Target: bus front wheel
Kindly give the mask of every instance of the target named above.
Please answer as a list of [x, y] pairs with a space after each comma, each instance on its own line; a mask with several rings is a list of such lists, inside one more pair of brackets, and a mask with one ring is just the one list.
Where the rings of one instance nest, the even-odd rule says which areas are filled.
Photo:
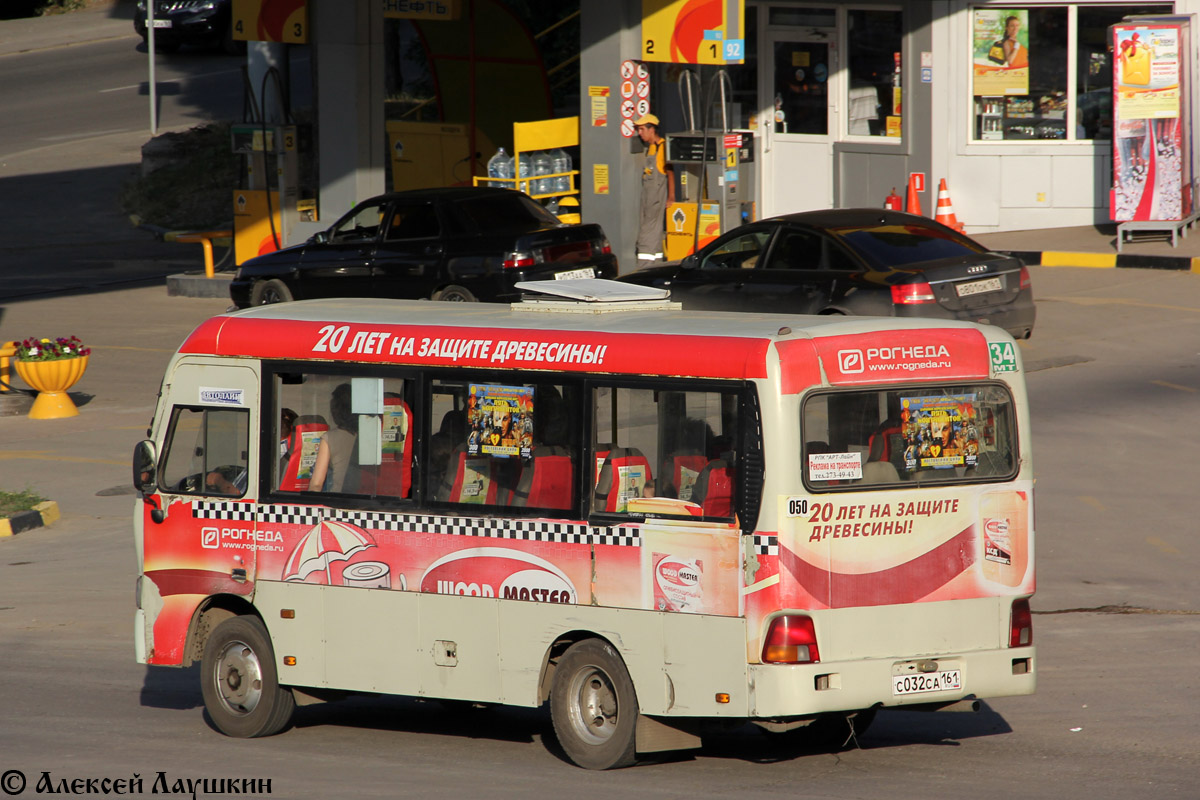
[[573, 762], [582, 768], [600, 770], [629, 766], [635, 762], [635, 736], [638, 706], [633, 683], [620, 657], [609, 643], [593, 638], [573, 644], [557, 663], [550, 701], [551, 717], [555, 734], [562, 749]]
[[273, 651], [266, 629], [260, 620], [252, 616], [239, 616], [228, 619], [217, 626], [206, 643], [201, 664], [201, 687], [205, 706], [215, 726], [226, 735], [238, 738], [253, 738], [272, 735], [284, 729], [291, 721], [296, 704], [291, 689], [279, 686]]

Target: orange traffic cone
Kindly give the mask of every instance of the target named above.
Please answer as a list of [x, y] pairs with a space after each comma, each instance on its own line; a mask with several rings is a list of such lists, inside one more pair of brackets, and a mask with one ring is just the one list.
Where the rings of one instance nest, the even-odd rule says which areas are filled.
[[941, 179], [938, 193], [935, 220], [959, 232], [963, 232], [964, 226], [958, 222], [953, 209], [945, 179]]
[[920, 203], [919, 194], [917, 190], [917, 178], [915, 174], [910, 174], [908, 183], [907, 192], [906, 211], [913, 214], [920, 215], [922, 214]]

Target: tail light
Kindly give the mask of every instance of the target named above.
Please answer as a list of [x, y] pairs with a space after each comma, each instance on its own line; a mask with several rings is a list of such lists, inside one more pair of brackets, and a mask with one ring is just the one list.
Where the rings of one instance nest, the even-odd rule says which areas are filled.
[[540, 252], [534, 251], [513, 251], [506, 254], [502, 263], [503, 268], [508, 269], [532, 267], [542, 262], [542, 257]]
[[907, 305], [932, 303], [937, 301], [931, 286], [928, 282], [916, 283], [893, 285], [891, 291], [893, 303], [897, 305]]
[[593, 256], [606, 255], [611, 254], [612, 251], [609, 239], [602, 237], [591, 242]]
[[1010, 626], [1010, 647], [1024, 647], [1029, 646], [1033, 643], [1032, 617], [1028, 599], [1018, 599], [1012, 603]]
[[813, 620], [809, 617], [801, 615], [784, 615], [772, 620], [765, 639], [762, 654], [762, 662], [767, 663], [815, 663], [820, 661]]
[[1022, 265], [1020, 269], [1020, 290], [1029, 289], [1031, 285], [1030, 275], [1026, 266]]

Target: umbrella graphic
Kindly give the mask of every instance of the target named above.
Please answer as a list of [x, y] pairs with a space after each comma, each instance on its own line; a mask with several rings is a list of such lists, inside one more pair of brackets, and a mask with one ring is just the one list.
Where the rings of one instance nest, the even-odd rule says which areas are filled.
[[348, 523], [324, 520], [306, 534], [288, 558], [283, 568], [283, 581], [304, 581], [313, 571], [326, 570], [327, 583], [331, 583], [329, 568], [330, 562], [347, 560], [356, 553], [375, 545], [373, 539], [364, 529]]

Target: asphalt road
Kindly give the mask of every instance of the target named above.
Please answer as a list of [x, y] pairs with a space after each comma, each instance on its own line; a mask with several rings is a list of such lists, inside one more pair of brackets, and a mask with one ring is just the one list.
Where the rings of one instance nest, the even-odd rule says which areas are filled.
[[776, 796], [782, 791], [805, 797], [1140, 798], [1193, 797], [1200, 768], [1200, 683], [1195, 665], [1200, 657], [1200, 546], [1193, 517], [1200, 435], [1188, 424], [1200, 392], [1200, 276], [1149, 271], [1033, 268], [1041, 310], [1038, 331], [1021, 347], [1028, 369], [1035, 438], [1039, 588], [1033, 602], [1040, 688], [1034, 697], [992, 700], [981, 714], [883, 713], [855, 750], [839, 754], [787, 752], [750, 729], [715, 737], [700, 752], [616, 773], [588, 774], [557, 757], [542, 713], [387, 699], [361, 699], [301, 709], [295, 730], [262, 741], [233, 741], [214, 732], [203, 719], [195, 670], [146, 669], [132, 661], [133, 563], [129, 453], [150, 419], [161, 372], [173, 348], [193, 325], [224, 308], [224, 301], [168, 297], [160, 286], [11, 302], [0, 326], [0, 339], [63, 318], [95, 349], [91, 367], [77, 388], [82, 413], [74, 419], [36, 423], [21, 417], [0, 417], [0, 485], [31, 488], [58, 501], [64, 517], [52, 526], [0, 541], [0, 772], [17, 768], [29, 778], [144, 778], [147, 795], [160, 770], [171, 780], [232, 776], [271, 779], [272, 797], [398, 797], [434, 795], [695, 797]]
[[[0, 56], [0, 106], [5, 112], [0, 117], [0, 300], [161, 280], [166, 275], [202, 267], [200, 246], [158, 242], [152, 234], [136, 228], [115, 204], [120, 187], [138, 173], [141, 147], [151, 138], [147, 55], [131, 24], [121, 24], [118, 35], [96, 41]], [[217, 119], [242, 120], [241, 59], [217, 53], [185, 50], [156, 60], [159, 131], [181, 130]]]

